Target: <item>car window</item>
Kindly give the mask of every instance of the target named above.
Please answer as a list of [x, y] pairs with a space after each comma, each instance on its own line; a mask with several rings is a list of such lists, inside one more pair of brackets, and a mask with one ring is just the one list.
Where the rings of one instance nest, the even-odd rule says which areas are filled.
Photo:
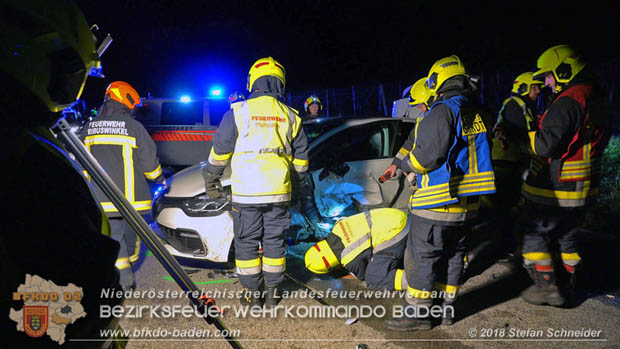
[[204, 120], [204, 102], [200, 101], [194, 102], [166, 102], [162, 104], [161, 115], [161, 125], [202, 125]]
[[310, 162], [310, 169], [317, 169], [346, 162], [370, 160], [391, 157], [390, 141], [392, 132], [392, 128], [389, 123], [383, 122], [377, 122], [373, 123], [351, 127], [334, 134], [328, 139], [323, 142], [312, 155]]
[[338, 120], [334, 119], [321, 119], [317, 120], [305, 121], [302, 125], [309, 142], [311, 142], [319, 137], [328, 131], [336, 127], [345, 122], [345, 119]]
[[400, 122], [396, 124], [395, 137], [394, 135], [393, 139], [392, 151], [391, 152], [392, 156], [396, 156], [396, 154], [403, 145], [409, 135], [415, 126], [415, 122]]
[[208, 101], [209, 124], [212, 126], [219, 126], [220, 123], [223, 116], [230, 108], [230, 106], [227, 99], [213, 99]]

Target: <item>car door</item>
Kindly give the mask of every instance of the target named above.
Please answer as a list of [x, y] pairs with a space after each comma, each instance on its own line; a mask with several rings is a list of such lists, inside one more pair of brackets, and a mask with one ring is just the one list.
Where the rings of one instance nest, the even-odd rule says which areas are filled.
[[[356, 203], [361, 204], [362, 208], [393, 207], [401, 206], [406, 207], [399, 198], [407, 193], [408, 186], [405, 182], [400, 170], [396, 177], [383, 183], [379, 183], [379, 178], [391, 163], [395, 154], [402, 144], [396, 144], [399, 137], [404, 132], [400, 130], [403, 123], [399, 120], [388, 119], [374, 121], [369, 123], [354, 125], [343, 129], [326, 139], [312, 151], [310, 161], [310, 174], [312, 179], [314, 199], [317, 209], [322, 217], [334, 217], [351, 214], [357, 212]], [[406, 127], [410, 130], [413, 123], [409, 123]]]

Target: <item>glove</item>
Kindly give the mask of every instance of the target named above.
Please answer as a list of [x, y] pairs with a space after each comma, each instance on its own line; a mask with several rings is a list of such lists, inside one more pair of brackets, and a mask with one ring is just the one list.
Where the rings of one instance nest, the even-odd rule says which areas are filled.
[[212, 199], [216, 199], [222, 196], [221, 192], [219, 189], [219, 176], [205, 171], [203, 171], [203, 176], [205, 183], [205, 191], [208, 197]]
[[307, 176], [306, 172], [299, 173], [295, 172], [291, 172], [292, 191], [291, 194], [291, 206], [296, 206], [299, 202], [299, 201], [304, 199]]

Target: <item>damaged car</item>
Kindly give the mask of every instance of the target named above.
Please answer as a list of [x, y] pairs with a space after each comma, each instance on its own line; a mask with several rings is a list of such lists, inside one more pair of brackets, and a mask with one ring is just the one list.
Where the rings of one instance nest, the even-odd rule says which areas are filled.
[[[291, 208], [292, 220], [288, 243], [324, 238], [338, 219], [368, 209], [387, 207], [406, 209], [412, 188], [406, 176], [399, 170], [396, 176], [384, 182], [378, 180], [394, 157], [415, 125], [415, 118], [325, 118], [306, 122], [302, 125], [309, 140], [309, 163], [308, 178], [300, 192], [301, 199]], [[159, 234], [169, 252], [177, 257], [223, 263], [230, 261], [232, 256], [233, 224], [230, 208], [230, 165], [225, 171], [220, 182], [226, 194], [224, 199], [213, 200], [207, 197], [201, 171], [206, 161], [178, 172], [168, 179], [166, 188], [155, 193], [153, 201], [153, 215], [159, 228]]]

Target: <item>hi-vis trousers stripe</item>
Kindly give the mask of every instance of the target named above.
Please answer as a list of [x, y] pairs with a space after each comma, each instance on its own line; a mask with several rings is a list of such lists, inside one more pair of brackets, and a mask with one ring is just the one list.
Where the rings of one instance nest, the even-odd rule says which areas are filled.
[[407, 289], [408, 285], [406, 278], [406, 276], [403, 269], [397, 269], [395, 276], [394, 282], [394, 286], [395, 290], [400, 291]]
[[285, 270], [285, 261], [286, 263], [285, 257], [279, 258], [271, 258], [263, 256], [262, 259], [262, 269], [264, 272], [277, 273], [283, 273]]
[[261, 261], [260, 257], [255, 259], [247, 260], [240, 260], [236, 259], [235, 261], [237, 269], [237, 273], [240, 275], [253, 275], [260, 274], [262, 269], [261, 266]]

